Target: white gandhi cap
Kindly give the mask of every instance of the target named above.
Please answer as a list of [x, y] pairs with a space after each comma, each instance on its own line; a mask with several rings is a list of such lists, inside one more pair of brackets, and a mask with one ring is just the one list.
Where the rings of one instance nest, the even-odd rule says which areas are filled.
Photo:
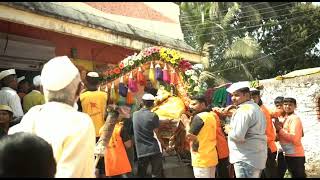
[[19, 83], [26, 78], [24, 77], [26, 76], [22, 76], [18, 78], [17, 81]]
[[4, 70], [0, 72], [0, 80], [1, 80], [6, 77], [10, 75], [12, 75], [16, 74], [15, 69], [7, 69], [9, 70]]
[[34, 86], [38, 87], [39, 86], [41, 85], [41, 78], [39, 74], [37, 77], [36, 75], [33, 79], [33, 82]]
[[237, 82], [232, 84], [228, 89], [227, 87], [227, 92], [232, 93], [233, 93], [238, 90], [244, 88], [249, 88], [249, 82], [247, 81], [240, 81], [242, 82]]
[[60, 56], [52, 59], [45, 64], [42, 70], [41, 75], [41, 81], [44, 89], [50, 90], [53, 91], [57, 91], [62, 89], [69, 85], [79, 73], [78, 69], [76, 67], [67, 56]]
[[153, 100], [151, 101], [155, 100], [155, 98], [152, 94], [147, 93], [143, 95], [142, 99], [145, 100]]
[[99, 74], [96, 72], [90, 72], [86, 74], [88, 75], [86, 76], [91, 77], [99, 77]]
[[260, 91], [257, 89], [252, 87], [251, 89], [250, 87], [250, 92], [256, 91]]

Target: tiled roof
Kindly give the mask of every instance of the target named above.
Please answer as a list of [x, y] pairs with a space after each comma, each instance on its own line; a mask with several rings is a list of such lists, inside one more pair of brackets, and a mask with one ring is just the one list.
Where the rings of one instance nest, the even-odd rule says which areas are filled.
[[163, 46], [196, 54], [200, 54], [196, 51], [184, 41], [179, 39], [175, 39], [138, 28], [131, 25], [119, 22], [113, 21], [104, 17], [98, 16], [93, 14], [89, 14], [85, 12], [65, 6], [58, 4], [47, 2], [0, 2], [0, 4], [9, 6], [26, 11], [30, 11], [34, 13], [52, 17], [66, 21], [69, 21], [73, 23], [77, 23], [89, 27], [99, 27], [112, 32], [112, 33], [138, 40], [151, 43], [156, 45]]

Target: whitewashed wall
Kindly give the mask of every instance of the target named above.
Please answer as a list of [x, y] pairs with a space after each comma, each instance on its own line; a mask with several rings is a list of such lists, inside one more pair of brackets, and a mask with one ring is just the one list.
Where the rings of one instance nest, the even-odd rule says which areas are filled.
[[302, 138], [302, 142], [305, 150], [306, 162], [307, 160], [306, 166], [307, 174], [310, 176], [320, 177], [320, 122], [317, 118], [316, 105], [317, 107], [317, 100], [320, 96], [320, 74], [315, 74], [313, 75], [309, 75], [297, 77], [291, 79], [279, 80], [271, 79], [258, 81], [264, 86], [262, 93], [262, 99], [264, 103], [267, 107], [274, 108], [273, 101], [277, 96], [292, 97], [297, 100], [297, 107], [296, 112], [301, 118], [304, 130], [304, 137]]

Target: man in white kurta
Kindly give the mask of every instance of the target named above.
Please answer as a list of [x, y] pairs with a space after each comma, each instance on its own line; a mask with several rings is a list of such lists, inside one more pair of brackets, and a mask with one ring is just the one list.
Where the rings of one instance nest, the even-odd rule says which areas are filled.
[[[53, 149], [55, 159], [57, 163], [57, 171], [55, 177], [94, 178], [95, 176], [94, 158], [95, 140], [95, 130], [91, 118], [86, 114], [78, 111], [70, 104], [50, 100], [45, 92], [45, 98], [47, 103], [35, 106], [30, 109], [23, 118], [20, 124], [13, 127], [9, 130], [9, 134], [22, 131], [33, 133], [41, 137], [51, 144]], [[67, 57], [63, 56], [52, 59], [43, 68], [41, 76], [42, 79], [44, 92], [48, 91], [58, 91], [67, 87], [71, 83], [78, 79], [79, 86], [81, 82], [79, 73], [77, 69]], [[77, 90], [72, 101], [72, 103], [76, 103], [80, 93], [81, 92]]]
[[9, 69], [0, 72], [0, 82], [1, 80], [4, 86], [1, 88], [0, 93], [0, 104], [9, 106], [13, 111], [13, 116], [16, 117], [20, 117], [24, 115], [22, 108], [21, 102], [19, 97], [16, 91], [17, 87], [17, 84], [16, 73], [14, 69]]

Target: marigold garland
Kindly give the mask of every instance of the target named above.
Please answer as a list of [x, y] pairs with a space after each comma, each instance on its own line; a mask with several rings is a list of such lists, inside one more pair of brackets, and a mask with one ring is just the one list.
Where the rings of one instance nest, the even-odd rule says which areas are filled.
[[111, 69], [107, 70], [102, 74], [106, 77], [103, 79], [110, 82], [120, 77], [121, 76], [126, 74], [147, 62], [154, 61], [161, 61], [165, 63], [169, 64], [175, 68], [177, 73], [179, 71], [183, 77], [184, 81], [189, 92], [193, 91], [193, 88], [195, 88], [194, 83], [190, 83], [189, 80], [193, 81], [192, 78], [194, 78], [194, 73], [191, 79], [192, 64], [186, 60], [182, 58], [181, 54], [177, 51], [169, 48], [154, 46], [156, 47], [150, 47], [143, 50], [138, 54], [136, 53], [126, 58], [119, 63]]

